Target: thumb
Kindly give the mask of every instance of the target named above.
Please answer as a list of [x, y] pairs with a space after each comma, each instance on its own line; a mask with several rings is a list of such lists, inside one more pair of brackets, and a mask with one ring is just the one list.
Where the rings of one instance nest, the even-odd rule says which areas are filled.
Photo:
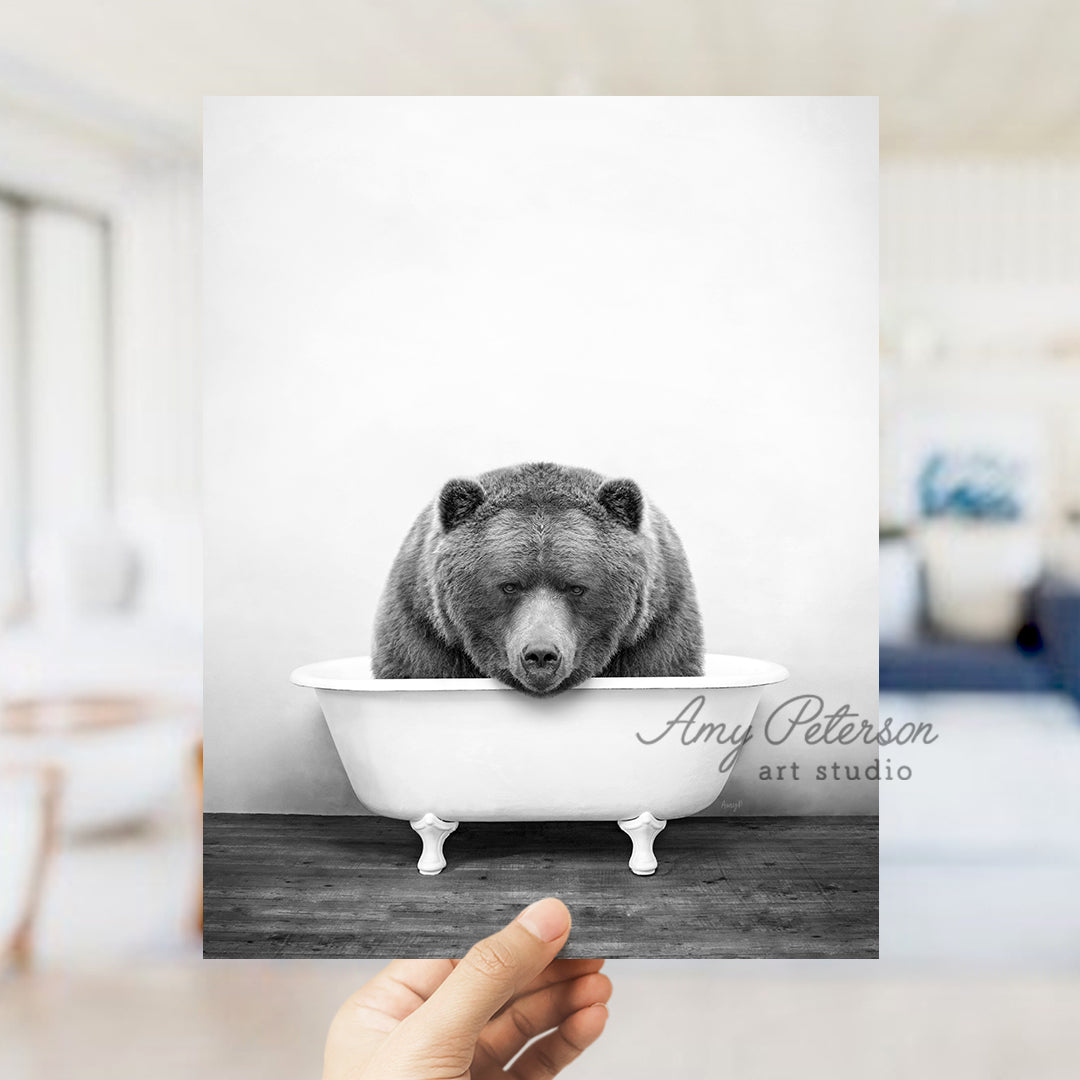
[[439, 1047], [443, 1053], [452, 1048], [471, 1054], [476, 1040], [486, 1023], [516, 994], [525, 988], [553, 960], [568, 938], [571, 924], [570, 912], [560, 900], [549, 896], [529, 906], [506, 927], [474, 945], [430, 998], [402, 1027], [410, 1027], [408, 1040], [417, 1051], [422, 1047]]

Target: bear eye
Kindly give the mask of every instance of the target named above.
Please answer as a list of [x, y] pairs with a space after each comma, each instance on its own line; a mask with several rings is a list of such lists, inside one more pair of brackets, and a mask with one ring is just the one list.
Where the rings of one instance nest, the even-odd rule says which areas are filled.
[[515, 583], [504, 583], [499, 586], [502, 592], [507, 595], [513, 595], [519, 591], [519, 586]]
[[582, 596], [586, 591], [585, 587], [578, 585], [573, 585], [568, 588], [568, 590], [573, 596], [578, 597]]

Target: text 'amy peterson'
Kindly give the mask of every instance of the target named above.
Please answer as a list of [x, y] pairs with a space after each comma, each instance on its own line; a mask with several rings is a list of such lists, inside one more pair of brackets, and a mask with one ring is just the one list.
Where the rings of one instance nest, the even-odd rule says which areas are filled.
[[[761, 734], [772, 745], [782, 745], [798, 733], [808, 745], [908, 745], [918, 742], [929, 745], [938, 740], [930, 722], [894, 724], [893, 718], [886, 717], [877, 724], [853, 711], [847, 703], [826, 714], [824, 698], [813, 694], [795, 696], [776, 707], [765, 721]], [[741, 749], [752, 737], [751, 725], [713, 723], [698, 719], [706, 699], [701, 694], [688, 702], [674, 719], [668, 721], [655, 737], [648, 737], [637, 731], [636, 738], [645, 745], [654, 745], [680, 729], [676, 738], [685, 746], [713, 742], [731, 747], [719, 766], [723, 772], [733, 765]]]

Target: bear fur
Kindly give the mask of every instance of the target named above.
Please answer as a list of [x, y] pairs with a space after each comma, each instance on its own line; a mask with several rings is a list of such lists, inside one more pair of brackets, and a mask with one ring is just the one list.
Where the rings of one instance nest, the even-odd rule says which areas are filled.
[[535, 462], [497, 469], [471, 479], [450, 479], [414, 523], [395, 560], [378, 609], [371, 664], [376, 678], [437, 678], [494, 677], [525, 693], [546, 694], [567, 689], [592, 676], [694, 676], [703, 674], [703, 633], [693, 582], [682, 546], [672, 526], [631, 479], [607, 479], [591, 470]]

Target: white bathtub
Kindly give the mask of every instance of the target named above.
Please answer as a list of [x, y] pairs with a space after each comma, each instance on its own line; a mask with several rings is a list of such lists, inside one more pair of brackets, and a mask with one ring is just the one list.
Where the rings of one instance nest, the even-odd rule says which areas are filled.
[[292, 673], [293, 683], [314, 689], [357, 799], [373, 813], [410, 822], [424, 842], [418, 868], [422, 874], [437, 874], [444, 868], [443, 841], [462, 822], [582, 820], [615, 820], [634, 841], [629, 867], [635, 874], [652, 874], [657, 866], [651, 843], [669, 819], [690, 815], [710, 805], [720, 794], [732, 770], [720, 768], [748, 728], [764, 687], [787, 678], [787, 670], [772, 662], [709, 654], [704, 676], [683, 678], [596, 678], [551, 698], [530, 697], [490, 679], [375, 680], [365, 656], [306, 665]]

